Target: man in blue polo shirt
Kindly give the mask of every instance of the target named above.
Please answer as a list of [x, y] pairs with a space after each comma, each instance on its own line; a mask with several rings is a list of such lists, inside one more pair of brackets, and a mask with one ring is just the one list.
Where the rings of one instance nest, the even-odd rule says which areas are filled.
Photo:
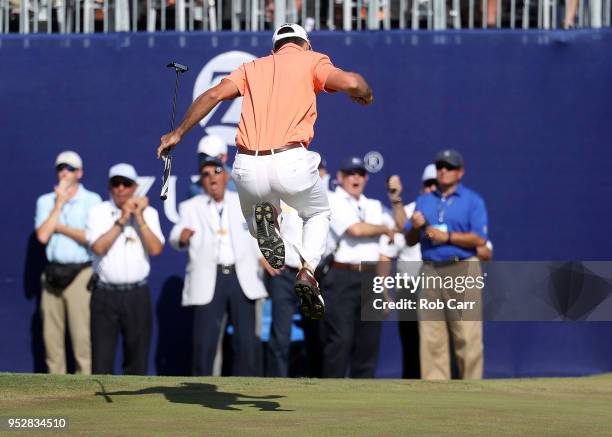
[[[487, 213], [483, 199], [477, 193], [460, 184], [464, 174], [463, 157], [456, 150], [443, 150], [436, 155], [436, 162], [438, 187], [437, 191], [421, 195], [416, 201], [415, 212], [405, 227], [406, 242], [411, 246], [420, 243], [424, 276], [433, 276], [452, 279], [461, 276], [474, 278], [481, 274], [476, 248], [485, 244], [487, 240]], [[450, 379], [449, 332], [454, 343], [460, 377], [468, 379], [478, 379], [482, 377], [483, 361], [482, 332], [482, 321], [477, 320], [473, 312], [468, 320], [457, 320], [446, 317], [445, 309], [423, 310], [419, 306], [419, 322], [421, 365], [421, 376], [425, 379]], [[457, 290], [427, 288], [426, 293], [423, 289], [420, 293], [428, 298], [447, 300], [457, 295]], [[478, 297], [479, 289], [462, 293], [462, 297]]]

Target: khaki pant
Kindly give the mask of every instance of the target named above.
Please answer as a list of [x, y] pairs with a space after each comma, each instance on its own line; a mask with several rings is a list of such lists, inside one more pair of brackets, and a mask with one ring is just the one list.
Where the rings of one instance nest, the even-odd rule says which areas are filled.
[[66, 374], [65, 332], [67, 319], [76, 365], [76, 373], [91, 374], [91, 349], [90, 326], [90, 303], [91, 293], [85, 288], [92, 274], [92, 267], [87, 267], [81, 271], [67, 288], [62, 291], [55, 290], [47, 284], [43, 274], [42, 285], [41, 313], [43, 324], [43, 335], [46, 353], [46, 362], [50, 374]]
[[[441, 310], [419, 310], [419, 327], [421, 374], [422, 379], [450, 379], [450, 356], [449, 339], [453, 341], [460, 377], [464, 379], [481, 379], [483, 372], [483, 351], [480, 291], [466, 291], [463, 295], [465, 301], [475, 300], [479, 301], [474, 310], [460, 313]], [[425, 276], [455, 277], [459, 275], [476, 277], [481, 274], [480, 262], [474, 257], [460, 263], [442, 267], [434, 267], [429, 264], [424, 264], [422, 271]], [[457, 298], [456, 293], [449, 293], [439, 289], [429, 289], [421, 294], [429, 299], [435, 298], [448, 302], [448, 298]]]

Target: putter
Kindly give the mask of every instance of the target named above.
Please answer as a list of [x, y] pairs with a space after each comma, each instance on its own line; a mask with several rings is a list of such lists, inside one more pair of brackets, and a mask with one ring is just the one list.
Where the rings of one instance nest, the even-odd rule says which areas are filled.
[[[169, 181], [171, 170], [172, 157], [171, 156], [171, 150], [168, 151], [163, 157], [164, 167], [161, 192], [160, 197], [162, 201], [166, 201], [169, 187]], [[171, 131], [174, 131], [176, 100], [179, 82], [179, 74], [187, 72], [189, 67], [175, 62], [172, 62], [167, 65], [168, 68], [174, 68], [176, 75], [175, 86], [173, 98], [171, 121]]]

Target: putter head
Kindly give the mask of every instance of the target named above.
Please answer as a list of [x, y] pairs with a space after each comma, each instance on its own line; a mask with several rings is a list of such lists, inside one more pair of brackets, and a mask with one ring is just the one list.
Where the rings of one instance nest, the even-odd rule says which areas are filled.
[[177, 72], [175, 73], [183, 73], [187, 71], [188, 71], [188, 67], [184, 65], [180, 64], [176, 62], [172, 62], [166, 65], [169, 68], [175, 68], [173, 69]]

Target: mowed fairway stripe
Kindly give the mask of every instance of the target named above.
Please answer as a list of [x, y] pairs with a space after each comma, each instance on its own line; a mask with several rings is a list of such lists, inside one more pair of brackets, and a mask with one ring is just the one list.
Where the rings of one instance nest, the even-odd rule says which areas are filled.
[[0, 375], [0, 416], [33, 417], [62, 416], [69, 418], [69, 434], [102, 436], [121, 435], [139, 436], [162, 435], [318, 435], [470, 435], [608, 435], [612, 427], [612, 375], [578, 378], [430, 382], [399, 380], [327, 380], [295, 379], [161, 377], [4, 374]]

